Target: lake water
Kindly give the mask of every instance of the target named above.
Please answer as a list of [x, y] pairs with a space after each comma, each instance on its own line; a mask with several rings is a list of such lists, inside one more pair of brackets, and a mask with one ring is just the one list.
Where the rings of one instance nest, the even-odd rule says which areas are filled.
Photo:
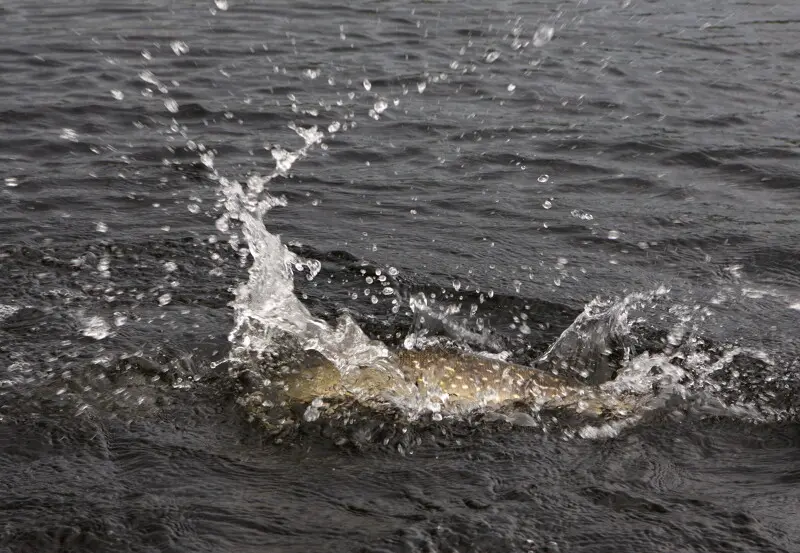
[[[255, 0], [6, 2], [1, 7], [0, 127], [0, 552], [407, 552], [800, 551], [800, 425], [800, 215], [800, 8], [792, 1], [585, 0], [568, 2], [339, 1], [263, 2]], [[611, 417], [527, 404], [442, 414], [410, 401], [388, 410], [360, 404], [341, 412], [315, 404], [282, 420], [279, 431], [247, 408], [252, 386], [240, 379], [243, 360], [275, 346], [273, 328], [344, 363], [379, 356], [379, 349], [444, 346], [524, 364], [559, 355], [576, 378], [637, 400], [639, 408]]]

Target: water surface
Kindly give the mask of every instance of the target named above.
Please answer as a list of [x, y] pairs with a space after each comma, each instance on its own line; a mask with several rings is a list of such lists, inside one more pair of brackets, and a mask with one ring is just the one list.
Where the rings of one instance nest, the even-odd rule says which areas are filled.
[[[0, 252], [0, 551], [797, 551], [797, 333], [800, 305], [798, 85], [800, 18], [794, 2], [608, 2], [260, 2], [250, 1], [35, 3], [10, 0], [0, 8], [2, 31]], [[310, 263], [295, 274], [295, 294], [313, 315], [331, 323], [346, 311], [368, 335], [392, 347], [446, 337], [457, 346], [530, 364], [577, 320], [586, 306], [609, 315], [599, 327], [622, 386], [656, 385], [654, 407], [619, 425], [563, 411], [531, 412], [532, 426], [513, 425], [488, 413], [410, 420], [369, 412], [352, 420], [302, 420], [277, 438], [241, 409], [242, 388], [229, 374], [234, 291], [245, 284], [259, 299], [276, 297], [277, 290], [252, 285], [247, 237], [234, 219], [224, 228], [221, 180], [272, 175], [267, 193], [287, 202], [266, 212], [264, 229]], [[570, 347], [577, 358], [603, 356], [584, 326]], [[445, 323], [418, 320], [421, 292], [431, 315], [452, 307]], [[315, 125], [324, 137], [287, 162], [307, 144], [290, 125], [305, 131]]]

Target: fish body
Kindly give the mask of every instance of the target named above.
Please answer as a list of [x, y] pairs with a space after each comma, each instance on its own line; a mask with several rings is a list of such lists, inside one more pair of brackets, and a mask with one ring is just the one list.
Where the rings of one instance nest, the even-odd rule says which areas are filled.
[[320, 398], [341, 398], [350, 397], [362, 400], [384, 400], [418, 398], [450, 408], [466, 409], [517, 402], [541, 405], [558, 405], [594, 402], [600, 390], [534, 368], [466, 353], [432, 349], [428, 350], [401, 350], [371, 366], [364, 366], [341, 372], [334, 364], [316, 352], [306, 352], [297, 363], [283, 367], [278, 383], [291, 403], [308, 403]]
[[469, 354], [430, 350], [416, 351], [406, 350], [395, 355], [395, 364], [409, 381], [426, 394], [441, 394], [445, 400], [451, 402], [466, 401], [486, 403], [502, 403], [525, 400], [564, 397], [577, 390], [577, 384], [530, 367]]

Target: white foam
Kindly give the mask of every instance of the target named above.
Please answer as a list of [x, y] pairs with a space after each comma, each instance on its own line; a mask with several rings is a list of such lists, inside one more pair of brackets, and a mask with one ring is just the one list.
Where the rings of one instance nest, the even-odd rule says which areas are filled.
[[17, 312], [20, 308], [19, 306], [0, 304], [0, 320], [5, 319]]

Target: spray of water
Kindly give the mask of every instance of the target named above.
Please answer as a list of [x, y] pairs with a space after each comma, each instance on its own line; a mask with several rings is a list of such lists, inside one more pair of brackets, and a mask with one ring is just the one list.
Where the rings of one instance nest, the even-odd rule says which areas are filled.
[[[316, 127], [289, 126], [304, 142], [298, 150], [270, 149], [276, 167], [267, 176], [252, 176], [244, 183], [223, 176], [215, 169], [213, 153], [202, 150], [201, 158], [219, 184], [224, 214], [217, 222], [217, 229], [230, 235], [233, 248], [239, 248], [239, 230], [246, 246], [239, 250], [252, 258], [248, 280], [235, 287], [234, 326], [230, 334], [234, 358], [243, 353], [269, 352], [288, 337], [301, 348], [319, 351], [346, 374], [363, 365], [391, 368], [387, 347], [369, 339], [349, 316], [344, 316], [333, 326], [313, 316], [294, 294], [293, 271], [306, 271], [311, 279], [321, 270], [319, 262], [303, 259], [290, 252], [281, 242], [279, 236], [269, 233], [264, 222], [272, 208], [285, 205], [285, 200], [270, 195], [266, 190], [274, 178], [287, 175], [295, 164], [322, 143], [325, 133]], [[634, 310], [654, 303], [667, 293], [660, 289], [649, 293], [633, 294], [613, 302], [593, 301], [549, 349], [539, 361], [555, 372], [585, 378], [594, 375], [599, 382], [617, 376], [602, 388], [613, 395], [648, 395], [655, 385], [675, 391], [688, 391], [686, 370], [677, 365], [673, 353], [626, 355], [616, 368], [609, 366], [608, 359], [613, 340], [630, 335]], [[457, 321], [451, 308], [435, 309], [420, 295], [411, 298], [409, 303], [415, 317], [415, 324], [405, 342], [406, 347], [415, 348], [438, 344], [437, 336], [431, 336], [431, 331], [443, 333], [459, 342], [466, 341], [489, 347], [491, 338], [487, 333], [476, 333]], [[511, 49], [502, 53], [509, 56], [531, 45], [538, 49], [546, 45], [554, 35], [554, 26], [543, 22], [528, 41], [520, 21], [515, 21], [509, 36]], [[707, 382], [704, 376], [730, 363], [734, 353], [719, 361], [700, 360], [689, 347], [685, 356], [691, 360], [696, 387]], [[372, 83], [365, 78], [361, 85], [375, 99], [368, 115], [378, 121], [391, 104], [372, 91]], [[674, 327], [668, 338], [670, 347], [677, 350], [686, 331], [688, 321], [684, 320]], [[139, 77], [166, 95], [166, 86], [150, 72], [143, 72]], [[443, 77], [427, 73], [416, 89], [422, 95], [428, 83], [434, 84]], [[347, 129], [347, 123], [333, 122], [326, 128], [330, 134]], [[462, 59], [449, 64], [452, 71], [467, 70], [470, 66]], [[492, 49], [484, 57], [490, 65], [500, 57], [500, 51]], [[312, 80], [320, 76], [317, 70], [305, 70], [304, 77]], [[167, 99], [164, 106], [173, 114], [178, 106]], [[409, 408], [414, 404], [413, 398], [405, 398], [404, 407]], [[309, 416], [313, 416], [320, 404], [315, 402]], [[511, 83], [506, 90], [512, 94], [517, 86]], [[542, 175], [537, 181], [544, 183], [550, 176]], [[303, 114], [318, 115], [315, 111], [301, 110]], [[184, 48], [173, 45], [177, 56]], [[615, 239], [618, 231], [611, 231], [608, 238]], [[583, 220], [593, 216], [581, 214]]]
[[[319, 261], [302, 259], [288, 250], [277, 235], [270, 233], [265, 226], [264, 219], [273, 207], [286, 205], [285, 199], [271, 196], [267, 191], [267, 186], [275, 177], [287, 175], [293, 164], [307, 155], [310, 149], [322, 142], [324, 133], [316, 127], [304, 128], [293, 124], [289, 127], [304, 141], [304, 145], [293, 152], [275, 146], [271, 151], [275, 164], [274, 170], [266, 176], [251, 176], [244, 187], [240, 182], [220, 175], [215, 168], [213, 155], [206, 151], [201, 158], [218, 182], [223, 199], [224, 213], [217, 223], [217, 228], [231, 233], [230, 221], [238, 221], [252, 261], [249, 271], [249, 279], [235, 287], [233, 304], [235, 323], [229, 339], [234, 343], [233, 355], [242, 349], [252, 352], [267, 352], [273, 349], [280, 340], [290, 336], [301, 348], [319, 351], [345, 373], [360, 365], [387, 366], [388, 351], [382, 343], [370, 340], [348, 315], [341, 316], [335, 328], [313, 316], [295, 295], [293, 287], [293, 270], [307, 270], [311, 279], [320, 271]], [[239, 243], [235, 232], [231, 235], [233, 243]]]

